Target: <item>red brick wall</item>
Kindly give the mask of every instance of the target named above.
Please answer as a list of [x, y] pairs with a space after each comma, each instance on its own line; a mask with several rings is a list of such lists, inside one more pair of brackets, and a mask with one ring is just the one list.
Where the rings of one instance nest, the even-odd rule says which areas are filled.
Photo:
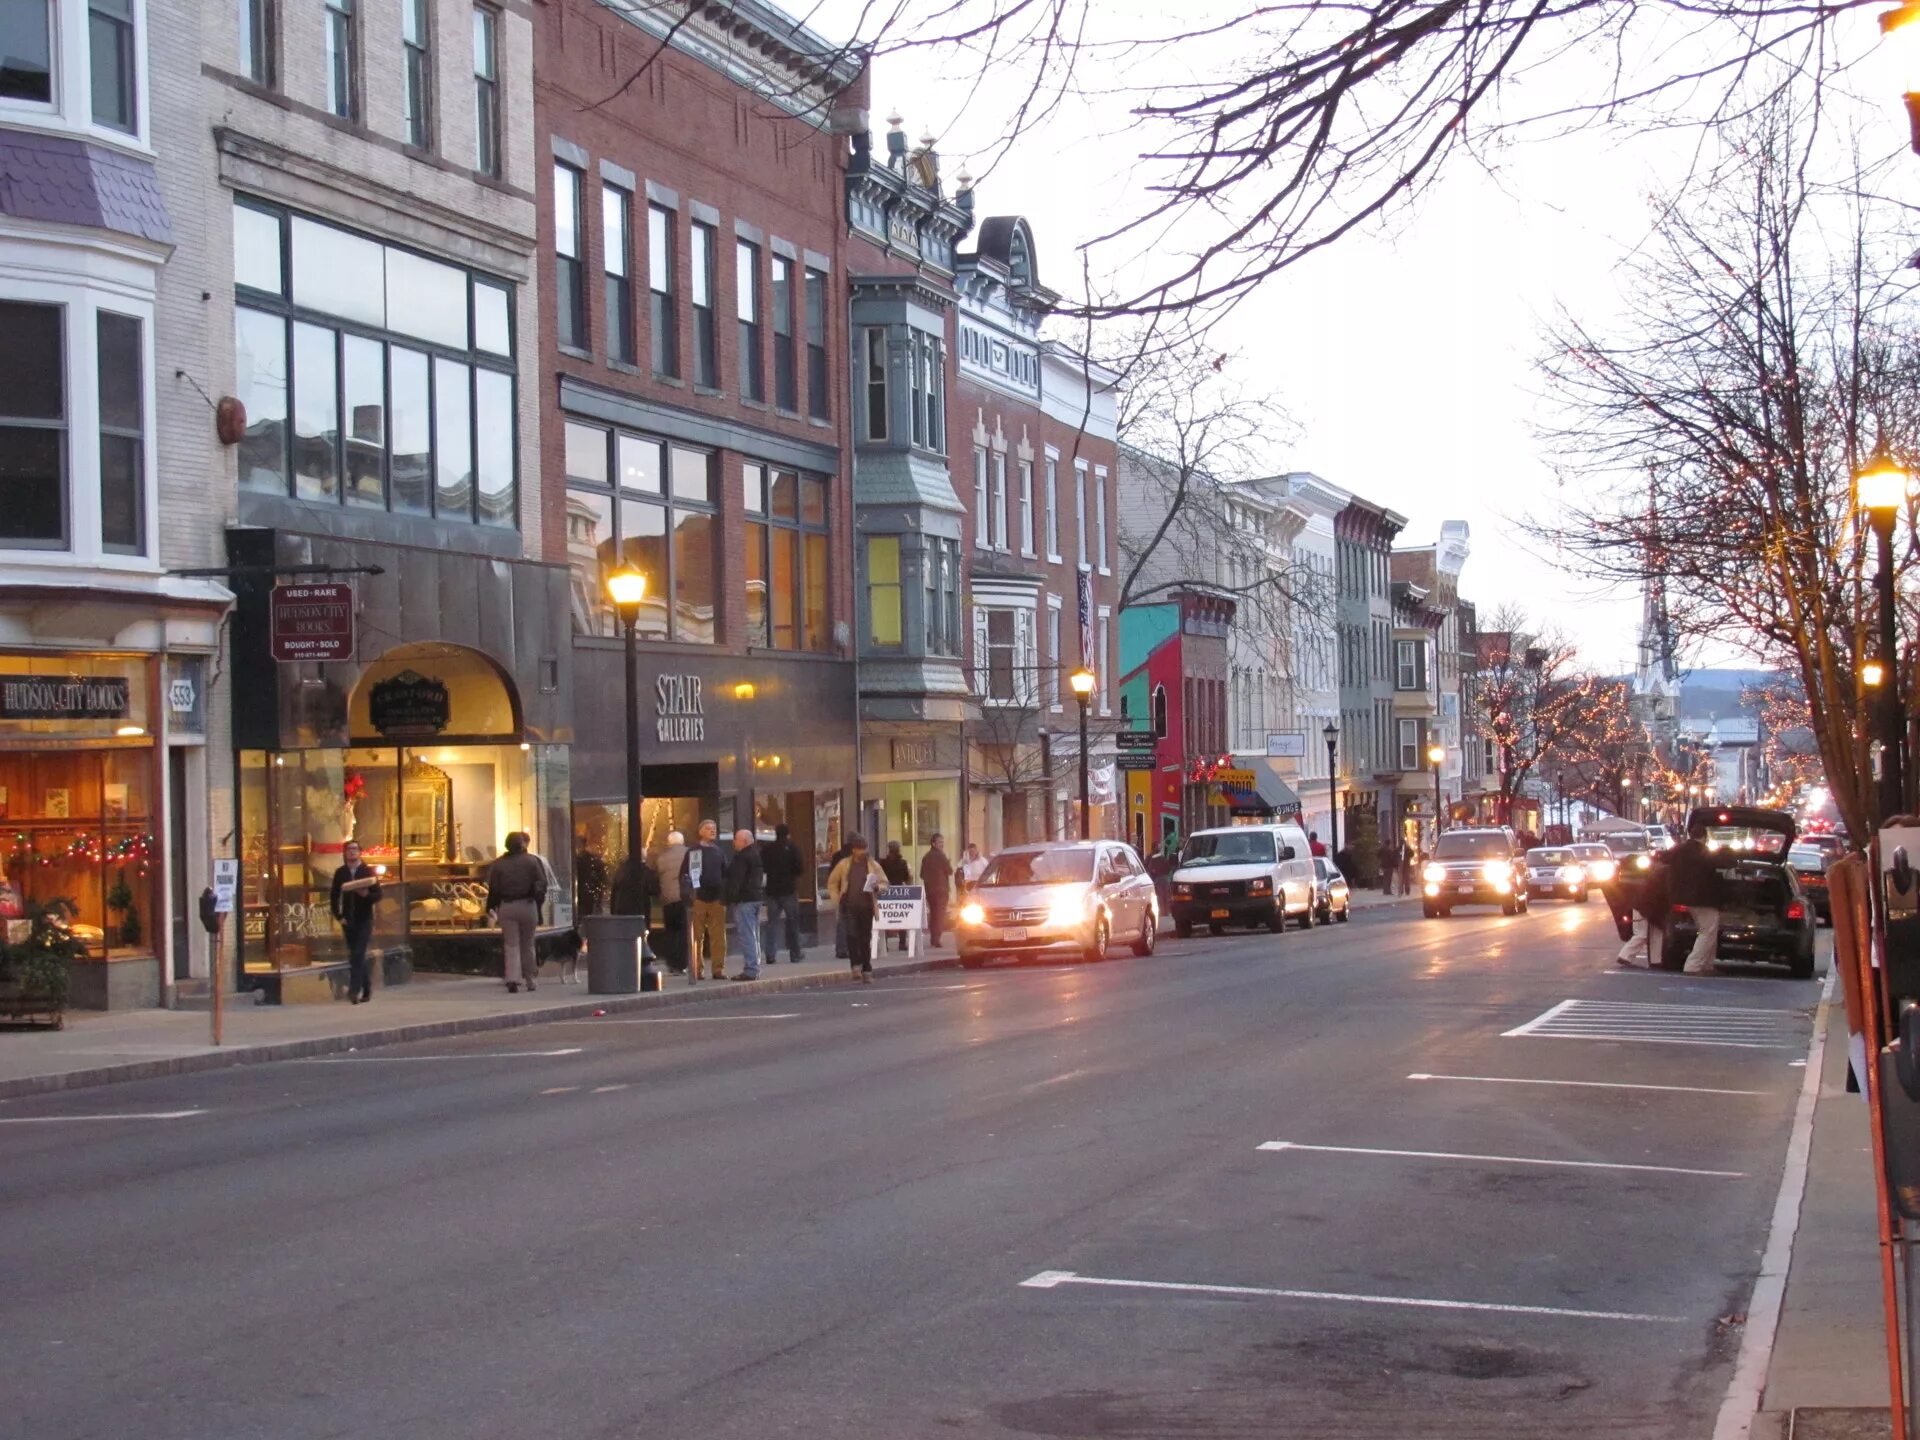
[[[791, 117], [697, 61], [671, 50], [655, 56], [656, 41], [593, 0], [559, 0], [536, 7], [535, 85], [543, 372], [540, 504], [545, 522], [545, 558], [565, 563], [564, 421], [558, 405], [559, 376], [572, 376], [592, 385], [839, 450], [842, 460], [830, 480], [833, 555], [830, 623], [852, 621], [851, 478], [848, 448], [843, 174], [846, 140]], [[825, 427], [804, 417], [807, 405], [802, 263], [795, 266], [795, 340], [801, 417], [773, 410], [770, 243], [775, 237], [832, 259], [826, 307], [830, 417]], [[590, 159], [583, 192], [582, 254], [589, 360], [558, 351], [553, 326], [555, 279], [552, 140], [557, 137], [583, 149]], [[636, 372], [606, 364], [599, 161], [604, 158], [634, 173], [637, 183], [631, 227]], [[649, 180], [678, 193], [675, 277], [682, 383], [655, 379], [649, 371], [647, 185]], [[696, 393], [693, 386], [689, 222], [694, 201], [716, 208], [715, 311], [719, 394]], [[760, 247], [765, 404], [743, 401], [738, 392], [738, 343], [735, 310], [735, 219], [759, 228], [770, 242]], [[738, 649], [745, 630], [741, 463], [741, 453], [722, 451], [716, 483], [722, 518], [721, 620], [726, 649]]]

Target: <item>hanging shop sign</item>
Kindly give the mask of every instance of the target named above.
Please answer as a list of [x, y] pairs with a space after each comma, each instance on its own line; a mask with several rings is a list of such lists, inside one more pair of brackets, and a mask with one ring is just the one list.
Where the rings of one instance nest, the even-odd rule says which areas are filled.
[[661, 742], [705, 742], [705, 719], [701, 677], [694, 674], [662, 674], [656, 678], [656, 739]]
[[392, 739], [426, 739], [441, 735], [449, 725], [451, 709], [448, 686], [441, 680], [409, 669], [373, 684], [368, 697], [369, 720], [377, 733]]
[[66, 720], [119, 718], [128, 712], [131, 686], [127, 677], [39, 675], [0, 675], [0, 720]]
[[277, 585], [272, 590], [270, 617], [271, 651], [274, 659], [281, 662], [350, 660], [355, 650], [353, 588], [344, 582], [327, 584]]

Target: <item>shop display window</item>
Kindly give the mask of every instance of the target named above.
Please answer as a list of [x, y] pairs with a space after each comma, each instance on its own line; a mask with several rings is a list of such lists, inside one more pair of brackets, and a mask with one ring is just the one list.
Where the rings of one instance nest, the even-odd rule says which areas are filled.
[[158, 938], [155, 893], [162, 858], [156, 832], [157, 798], [150, 747], [0, 752], [0, 840], [6, 881], [29, 907], [59, 899], [72, 903], [72, 929], [97, 959], [153, 955]]

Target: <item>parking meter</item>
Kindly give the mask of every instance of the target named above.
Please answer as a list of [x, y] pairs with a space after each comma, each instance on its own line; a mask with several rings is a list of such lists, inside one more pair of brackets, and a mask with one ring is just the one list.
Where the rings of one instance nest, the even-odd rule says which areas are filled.
[[209, 935], [217, 935], [221, 928], [224, 917], [217, 911], [215, 890], [211, 887], [206, 887], [198, 898], [199, 919]]

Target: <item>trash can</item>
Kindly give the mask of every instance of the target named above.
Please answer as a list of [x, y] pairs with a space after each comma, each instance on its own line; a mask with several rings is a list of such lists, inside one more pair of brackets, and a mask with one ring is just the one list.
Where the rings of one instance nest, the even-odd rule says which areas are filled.
[[628, 994], [659, 988], [658, 972], [644, 963], [653, 958], [646, 945], [647, 919], [642, 915], [593, 915], [579, 918], [577, 924], [587, 948], [588, 960], [588, 991], [592, 994]]

